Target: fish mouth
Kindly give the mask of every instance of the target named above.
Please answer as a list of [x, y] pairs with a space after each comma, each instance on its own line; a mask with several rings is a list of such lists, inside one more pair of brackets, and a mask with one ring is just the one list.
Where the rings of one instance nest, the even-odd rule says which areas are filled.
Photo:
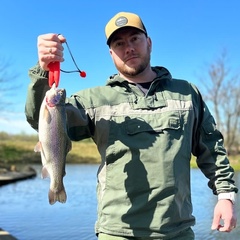
[[65, 89], [50, 89], [46, 96], [46, 102], [47, 106], [51, 107], [55, 107], [56, 105], [63, 104], [65, 101], [66, 96], [66, 92]]

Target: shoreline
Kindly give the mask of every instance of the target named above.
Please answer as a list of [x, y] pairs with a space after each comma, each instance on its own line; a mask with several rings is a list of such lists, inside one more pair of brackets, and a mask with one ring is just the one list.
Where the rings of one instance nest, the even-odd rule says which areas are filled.
[[13, 236], [8, 232], [4, 230], [1, 228], [0, 229], [0, 239], [3, 240], [19, 240], [17, 238]]
[[0, 187], [4, 185], [10, 184], [15, 182], [25, 180], [31, 178], [33, 178], [37, 176], [37, 173], [34, 168], [30, 167], [31, 166], [26, 166], [21, 169], [17, 169], [14, 164], [10, 167], [10, 169], [6, 168], [0, 168]]

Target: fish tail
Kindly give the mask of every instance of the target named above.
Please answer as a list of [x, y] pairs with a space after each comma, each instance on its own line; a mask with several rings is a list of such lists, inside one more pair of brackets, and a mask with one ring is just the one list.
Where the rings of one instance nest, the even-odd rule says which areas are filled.
[[49, 193], [49, 203], [52, 205], [58, 201], [58, 202], [65, 203], [67, 199], [67, 197], [64, 187], [59, 191], [57, 192], [52, 191], [50, 188]]

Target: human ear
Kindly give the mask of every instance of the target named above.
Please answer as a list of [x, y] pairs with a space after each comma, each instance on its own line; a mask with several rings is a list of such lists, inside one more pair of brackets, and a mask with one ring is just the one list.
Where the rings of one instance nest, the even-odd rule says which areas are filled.
[[150, 50], [151, 52], [152, 50], [152, 41], [150, 37], [147, 37], [147, 40], [148, 46]]
[[110, 47], [109, 52], [111, 57], [113, 58], [113, 52], [111, 48]]

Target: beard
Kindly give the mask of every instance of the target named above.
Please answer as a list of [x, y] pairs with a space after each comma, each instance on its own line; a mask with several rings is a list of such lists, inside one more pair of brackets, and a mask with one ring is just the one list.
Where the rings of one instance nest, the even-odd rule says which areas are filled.
[[128, 64], [124, 62], [123, 64], [119, 65], [118, 66], [115, 62], [115, 65], [117, 69], [123, 76], [127, 76], [132, 77], [136, 76], [144, 71], [150, 63], [150, 51], [151, 50], [147, 49], [147, 53], [143, 56], [145, 57], [139, 56], [139, 59], [141, 59], [141, 62], [138, 64], [134, 66], [132, 66], [126, 65]]

